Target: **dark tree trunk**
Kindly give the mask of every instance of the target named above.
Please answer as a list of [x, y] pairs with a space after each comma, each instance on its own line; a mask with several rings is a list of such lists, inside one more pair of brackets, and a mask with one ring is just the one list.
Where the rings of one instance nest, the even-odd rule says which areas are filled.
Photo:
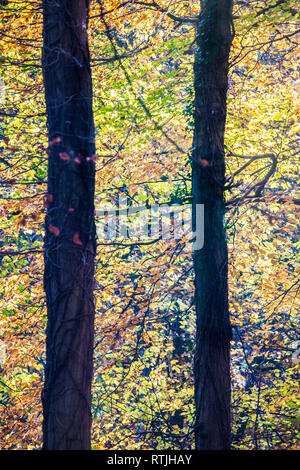
[[91, 408], [91, 393], [94, 323], [94, 307], [93, 296], [95, 241], [94, 208], [94, 190], [95, 170], [92, 156], [95, 150], [92, 104], [92, 86], [87, 32], [89, 0], [43, 0], [44, 27], [43, 32], [43, 67], [49, 138], [49, 150], [48, 185], [45, 246], [45, 268], [44, 283], [46, 295], [48, 316], [46, 348], [47, 352], [44, 387], [42, 397], [44, 417], [43, 426], [44, 449], [57, 450], [79, 450], [90, 449]]
[[[224, 134], [226, 115], [226, 99], [228, 80], [228, 60], [232, 38], [232, 0], [201, 0], [201, 11], [196, 40], [197, 48], [194, 67], [195, 105], [195, 124], [192, 159], [192, 188], [194, 204], [204, 204], [204, 247], [194, 251], [195, 288], [195, 297], [197, 326], [196, 349], [194, 367], [196, 414], [196, 425], [195, 429], [196, 449], [201, 450], [211, 449], [220, 450], [230, 448], [230, 347], [231, 331], [228, 308], [227, 277], [227, 248], [224, 224], [224, 184], [225, 174], [224, 151]], [[196, 210], [194, 205], [194, 228]]]

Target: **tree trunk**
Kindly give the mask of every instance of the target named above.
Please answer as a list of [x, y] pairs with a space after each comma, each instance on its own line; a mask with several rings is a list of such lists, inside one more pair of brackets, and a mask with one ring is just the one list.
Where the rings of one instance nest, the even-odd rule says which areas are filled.
[[195, 204], [204, 204], [204, 248], [194, 250], [195, 294], [197, 329], [194, 368], [196, 415], [195, 432], [196, 450], [225, 450], [230, 448], [230, 347], [231, 331], [228, 308], [227, 270], [228, 266], [226, 236], [224, 226], [224, 186], [225, 174], [224, 151], [224, 135], [226, 115], [226, 98], [228, 82], [228, 60], [232, 39], [232, 0], [201, 0], [201, 13], [197, 30], [196, 42], [197, 46], [194, 68], [195, 104], [195, 124], [192, 158], [193, 224], [195, 229]]
[[94, 318], [94, 303], [93, 298], [95, 243], [94, 204], [94, 192], [95, 170], [92, 156], [95, 150], [92, 104], [92, 86], [87, 32], [89, 0], [43, 0], [44, 25], [43, 30], [43, 68], [49, 139], [48, 193], [46, 197], [47, 209], [45, 228], [45, 265], [44, 282], [48, 314], [46, 350], [45, 382], [42, 397], [44, 417], [43, 426], [43, 448], [51, 450], [81, 450], [90, 449], [92, 361], [93, 356]]

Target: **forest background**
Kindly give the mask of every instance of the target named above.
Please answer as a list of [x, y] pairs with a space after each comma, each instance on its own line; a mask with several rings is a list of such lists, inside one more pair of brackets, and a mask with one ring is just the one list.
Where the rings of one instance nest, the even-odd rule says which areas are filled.
[[[231, 358], [232, 398], [232, 449], [294, 449], [297, 442], [297, 369], [299, 344], [296, 333], [299, 304], [299, 197], [296, 192], [299, 179], [297, 140], [299, 136], [299, 96], [300, 84], [297, 67], [299, 12], [296, 1], [260, 1], [236, 0], [234, 7], [235, 36], [231, 50], [225, 139], [227, 184], [226, 199], [226, 224], [229, 252], [229, 303], [233, 332]], [[96, 324], [92, 412], [93, 418], [92, 449], [188, 449], [193, 447], [194, 404], [193, 365], [195, 326], [191, 245], [186, 239], [167, 240], [99, 242], [97, 249], [96, 290]], [[190, 164], [193, 127], [193, 80], [194, 24], [180, 19], [199, 15], [199, 2], [190, 0], [150, 2], [105, 0], [91, 2], [89, 29], [94, 101], [93, 105], [96, 135], [96, 205], [115, 203], [121, 194], [135, 204], [181, 204], [190, 202], [191, 182]], [[42, 13], [40, 1], [0, 1], [1, 43], [0, 190], [1, 194], [0, 247], [1, 272], [0, 305], [1, 319], [0, 444], [2, 449], [38, 449], [42, 442], [42, 416], [41, 393], [44, 381], [46, 312], [43, 285], [43, 242], [45, 209], [47, 205], [47, 133], [41, 58], [42, 36]]]

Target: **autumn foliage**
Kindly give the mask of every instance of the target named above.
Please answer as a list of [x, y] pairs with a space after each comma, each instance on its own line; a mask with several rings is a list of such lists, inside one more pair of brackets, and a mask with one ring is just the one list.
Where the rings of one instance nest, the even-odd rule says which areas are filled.
[[[299, 175], [297, 141], [299, 137], [299, 78], [297, 74], [297, 1], [270, 2], [249, 1], [234, 4], [235, 37], [231, 48], [225, 139], [226, 165], [226, 229], [229, 252], [229, 308], [233, 330], [231, 358], [232, 399], [232, 449], [294, 449], [297, 445], [297, 376], [299, 343], [296, 334], [299, 305], [299, 197], [296, 192]], [[96, 260], [94, 370], [92, 409], [93, 422], [92, 449], [193, 449], [194, 399], [192, 368], [195, 343], [195, 317], [192, 248], [188, 238], [98, 240]], [[93, 83], [96, 154], [89, 157], [96, 170], [95, 207], [118, 204], [119, 196], [126, 197], [130, 205], [191, 203], [191, 166], [194, 92], [193, 87], [194, 25], [186, 19], [199, 15], [199, 2], [190, 0], [149, 2], [109, 0], [95, 1], [91, 4], [89, 31]], [[42, 445], [42, 417], [41, 392], [44, 380], [46, 312], [43, 285], [43, 244], [45, 211], [53, 199], [46, 186], [48, 154], [51, 150], [47, 137], [41, 57], [42, 35], [42, 12], [39, 0], [10, 1], [0, 8], [1, 33], [0, 146], [0, 279], [0, 448], [5, 449], [39, 449]], [[62, 163], [82, 165], [81, 157], [62, 152], [59, 156]], [[79, 248], [84, 242], [76, 230], [71, 241]], [[58, 238], [61, 229], [51, 224], [48, 230]], [[200, 165], [209, 172], [209, 162], [202, 158]]]

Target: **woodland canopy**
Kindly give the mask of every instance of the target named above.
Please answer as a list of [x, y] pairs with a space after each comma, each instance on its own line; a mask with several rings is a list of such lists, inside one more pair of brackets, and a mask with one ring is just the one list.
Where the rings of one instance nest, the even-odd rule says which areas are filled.
[[[0, 11], [0, 445], [3, 450], [65, 449], [126, 450], [198, 449], [289, 450], [298, 448], [298, 356], [297, 317], [299, 302], [299, 159], [299, 4], [294, 0], [131, 0], [1, 0]], [[195, 247], [195, 239], [203, 237], [203, 243]], [[203, 219], [197, 210], [204, 207]]]

